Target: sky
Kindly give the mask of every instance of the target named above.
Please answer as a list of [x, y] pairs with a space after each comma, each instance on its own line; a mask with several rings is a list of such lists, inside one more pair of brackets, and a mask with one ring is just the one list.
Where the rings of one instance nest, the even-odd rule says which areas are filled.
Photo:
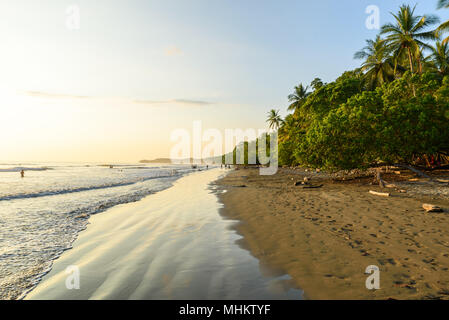
[[193, 121], [201, 121], [203, 129], [267, 128], [266, 115], [270, 109], [279, 109], [284, 117], [287, 113], [288, 96], [299, 83], [309, 84], [316, 76], [329, 83], [346, 70], [355, 69], [361, 62], [353, 59], [354, 53], [364, 47], [366, 39], [374, 38], [379, 31], [365, 28], [366, 9], [370, 4], [379, 6], [381, 24], [391, 21], [390, 11], [396, 11], [401, 3], [417, 4], [417, 14], [438, 14], [442, 20], [449, 19], [449, 10], [436, 10], [437, 0], [405, 1], [387, 0], [329, 0], [317, 1], [295, 0], [98, 0], [18, 0], [12, 1], [0, 0], [0, 161], [128, 162], [169, 156], [174, 143], [170, 138], [172, 132], [180, 127], [192, 132]]

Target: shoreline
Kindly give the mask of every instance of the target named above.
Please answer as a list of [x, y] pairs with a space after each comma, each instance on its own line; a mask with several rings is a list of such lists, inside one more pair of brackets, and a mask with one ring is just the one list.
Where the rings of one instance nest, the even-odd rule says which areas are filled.
[[[72, 237], [66, 238], [66, 242], [57, 242], [60, 246], [54, 250], [54, 255], [47, 255], [42, 259], [29, 259], [32, 261], [40, 261], [30, 267], [26, 268], [15, 278], [4, 281], [3, 291], [1, 293], [3, 299], [12, 300], [21, 300], [39, 284], [43, 277], [51, 271], [53, 267], [53, 263], [66, 251], [71, 249], [75, 240], [78, 238], [79, 234], [85, 230], [90, 223], [89, 221], [91, 217], [96, 215], [116, 206], [137, 202], [143, 199], [173, 186], [173, 182], [181, 177], [163, 175], [165, 176], [158, 176], [159, 184], [152, 190], [147, 190], [142, 193], [128, 194], [122, 193], [120, 197], [112, 198], [102, 203], [90, 206], [91, 202], [85, 201], [90, 205], [74, 210], [75, 213], [68, 212], [67, 221], [71, 219], [73, 223], [67, 222], [72, 228], [70, 233], [65, 233]], [[66, 196], [72, 194], [81, 194], [86, 191], [99, 190], [112, 190], [107, 188], [121, 187], [126, 184], [106, 185], [64, 190], [56, 192], [46, 191], [45, 194], [39, 194], [29, 197], [16, 197], [20, 200], [37, 199], [52, 196], [50, 199], [54, 198], [53, 196]], [[55, 170], [60, 166], [66, 168], [66, 164], [55, 163], [47, 169]], [[185, 176], [196, 172], [189, 172], [182, 174]], [[33, 252], [39, 252], [40, 250], [34, 248]], [[50, 247], [50, 243], [45, 245]], [[151, 178], [147, 180], [155, 180]]]
[[[245, 238], [238, 242], [263, 264], [280, 274], [287, 273], [298, 287], [303, 289], [307, 299], [449, 299], [449, 234], [448, 199], [442, 198], [436, 200], [429, 197], [392, 191], [392, 197], [384, 198], [369, 194], [369, 190], [379, 191], [380, 187], [367, 184], [366, 180], [347, 183], [336, 183], [324, 174], [282, 169], [274, 176], [259, 176], [257, 168], [235, 170], [215, 183], [228, 191], [219, 195], [224, 207], [220, 212], [226, 218], [240, 221], [232, 227]], [[380, 290], [368, 290], [365, 286], [366, 277], [365, 268], [376, 264], [380, 269]], [[304, 176], [311, 177], [313, 182], [324, 186], [316, 189], [304, 189], [300, 186], [294, 186], [294, 181], [302, 181]], [[421, 205], [430, 201], [446, 210], [442, 213], [425, 213]]]
[[[259, 265], [259, 261], [247, 251], [240, 248], [236, 243], [241, 237], [231, 230], [234, 222], [225, 219], [218, 213], [221, 207], [217, 195], [221, 190], [216, 189], [212, 182], [223, 176], [224, 172], [219, 169], [213, 169], [184, 177], [176, 181], [172, 187], [150, 196], [138, 202], [114, 207], [100, 214], [91, 217], [89, 226], [80, 233], [72, 248], [63, 253], [54, 263], [53, 268], [25, 298], [42, 300], [65, 299], [92, 299], [96, 300], [125, 299], [137, 300], [144, 299], [191, 299], [195, 300], [214, 299], [299, 299], [303, 293], [288, 287], [289, 280], [284, 277], [265, 277], [263, 268]], [[79, 269], [79, 289], [68, 289], [66, 282], [73, 273], [66, 273], [67, 268], [74, 266]]]

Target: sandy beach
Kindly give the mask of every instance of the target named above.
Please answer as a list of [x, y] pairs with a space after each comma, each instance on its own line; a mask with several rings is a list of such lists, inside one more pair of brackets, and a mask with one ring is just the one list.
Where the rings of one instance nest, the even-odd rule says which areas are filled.
[[[147, 197], [139, 202], [117, 206], [91, 217], [87, 229], [81, 232], [72, 249], [66, 251], [55, 261], [52, 269], [25, 299], [445, 299], [449, 298], [449, 229], [447, 186], [433, 189], [427, 181], [408, 182], [413, 176], [402, 176], [393, 182], [408, 192], [402, 193], [390, 188], [391, 197], [381, 197], [370, 194], [368, 190], [385, 191], [371, 184], [372, 178], [365, 178], [348, 181], [333, 180], [325, 173], [306, 172], [302, 170], [281, 169], [274, 176], [260, 176], [257, 169], [224, 170], [214, 169], [188, 175], [178, 180], [173, 187]], [[380, 268], [380, 290], [367, 290], [365, 268], [373, 264]], [[80, 289], [67, 289], [66, 281], [70, 274], [65, 271], [70, 265], [79, 268]], [[422, 208], [423, 203], [437, 204], [445, 210], [441, 213], [426, 213]], [[303, 181], [304, 177], [309, 178], [309, 185], [323, 187], [308, 190], [301, 185], [294, 186], [296, 181]]]
[[[447, 185], [440, 188], [438, 193], [430, 192], [426, 182], [403, 183], [400, 187], [410, 190], [404, 194], [388, 188], [391, 197], [381, 197], [370, 194], [368, 190], [381, 191], [379, 186], [371, 185], [372, 178], [349, 181], [334, 181], [325, 175], [297, 170], [284, 169], [272, 176], [260, 176], [258, 169], [243, 169], [234, 171], [218, 183], [229, 192], [219, 195], [224, 205], [221, 213], [228, 218], [241, 221], [235, 228], [245, 238], [239, 242], [264, 264], [281, 273], [286, 273], [293, 278], [297, 286], [303, 289], [307, 299], [449, 299], [449, 293], [449, 201], [447, 197]], [[367, 276], [364, 272], [368, 265], [377, 265], [380, 269], [380, 290], [366, 290], [365, 283]], [[445, 210], [441, 213], [426, 213], [422, 207], [422, 203], [432, 203], [440, 206]], [[324, 185], [320, 188], [308, 189], [294, 185], [296, 181], [303, 181], [303, 177], [309, 177], [313, 185]], [[420, 188], [426, 192], [420, 195], [415, 192]], [[384, 179], [393, 179], [391, 175]]]
[[[173, 187], [150, 196], [138, 202], [117, 206], [91, 217], [87, 229], [81, 232], [72, 249], [66, 251], [54, 262], [52, 270], [45, 276], [35, 289], [27, 295], [26, 299], [302, 299], [302, 291], [291, 287], [292, 280], [284, 274], [272, 273], [247, 251], [235, 244], [241, 237], [231, 228], [235, 221], [224, 219], [219, 212], [221, 205], [216, 194], [221, 192], [220, 188], [210, 186], [210, 183], [224, 174], [224, 170], [214, 169], [188, 175], [176, 181]], [[70, 265], [79, 268], [79, 289], [67, 289], [66, 280], [72, 274], [65, 271]]]

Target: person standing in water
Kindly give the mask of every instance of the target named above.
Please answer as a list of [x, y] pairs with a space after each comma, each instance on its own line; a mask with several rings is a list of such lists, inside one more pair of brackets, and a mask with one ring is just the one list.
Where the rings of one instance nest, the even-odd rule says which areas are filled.
[[25, 173], [24, 170], [21, 170], [20, 175], [21, 173], [21, 178], [24, 178]]

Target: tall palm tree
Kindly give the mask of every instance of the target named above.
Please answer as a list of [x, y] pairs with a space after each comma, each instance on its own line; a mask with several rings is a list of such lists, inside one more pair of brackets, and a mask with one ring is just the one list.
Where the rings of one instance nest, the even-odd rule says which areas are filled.
[[432, 52], [430, 56], [430, 59], [433, 64], [437, 70], [440, 74], [445, 75], [449, 74], [449, 43], [447, 42], [442, 42], [438, 41], [432, 49]]
[[279, 114], [279, 110], [278, 110], [273, 109], [268, 112], [268, 116], [267, 121], [269, 124], [269, 128], [272, 129], [276, 130], [280, 127], [283, 122], [283, 121], [280, 115]]
[[299, 108], [304, 102], [309, 95], [310, 94], [308, 91], [308, 87], [304, 87], [301, 82], [301, 84], [300, 84], [294, 88], [294, 93], [289, 95], [288, 98], [289, 102], [291, 103], [288, 107], [288, 111], [293, 111]]
[[361, 67], [362, 72], [364, 72], [364, 77], [368, 82], [370, 89], [373, 89], [377, 86], [381, 85], [394, 79], [394, 62], [392, 57], [390, 48], [385, 45], [385, 41], [381, 39], [379, 35], [378, 35], [375, 40], [366, 40], [367, 45], [361, 50], [355, 53], [354, 58], [357, 59], [365, 59]]
[[416, 6], [412, 8], [408, 5], [402, 5], [397, 14], [392, 14], [395, 19], [395, 23], [389, 23], [383, 26], [382, 25], [381, 34], [386, 34], [387, 36], [385, 40], [386, 42], [394, 53], [396, 59], [396, 62], [403, 58], [408, 58], [409, 67], [411, 72], [414, 73], [414, 64], [417, 63], [419, 72], [422, 72], [421, 55], [422, 48], [431, 48], [428, 44], [423, 41], [428, 40], [433, 40], [437, 39], [435, 31], [425, 31], [425, 29], [440, 21], [436, 16], [421, 16], [415, 15], [415, 10]]
[[[444, 22], [437, 28], [436, 32], [437, 30], [438, 35], [440, 35], [444, 32], [449, 30], [449, 20], [448, 20]], [[439, 0], [438, 5], [438, 9], [445, 8], [449, 8], [449, 0]], [[445, 38], [442, 43], [444, 44], [448, 42], [449, 42], [449, 36]]]
[[315, 90], [317, 90], [324, 86], [324, 85], [323, 81], [319, 78], [315, 78], [311, 83], [312, 88]]

